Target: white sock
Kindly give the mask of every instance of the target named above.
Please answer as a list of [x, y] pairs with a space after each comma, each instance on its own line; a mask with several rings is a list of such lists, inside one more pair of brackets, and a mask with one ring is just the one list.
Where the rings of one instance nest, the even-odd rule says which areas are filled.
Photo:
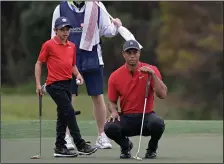
[[103, 132], [98, 136], [104, 136], [106, 134]]

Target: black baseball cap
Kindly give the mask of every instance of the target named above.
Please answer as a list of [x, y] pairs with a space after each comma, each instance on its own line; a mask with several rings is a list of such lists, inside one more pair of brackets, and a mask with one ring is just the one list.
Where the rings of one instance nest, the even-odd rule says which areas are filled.
[[129, 40], [125, 42], [123, 46], [123, 51], [127, 51], [129, 49], [133, 49], [140, 50], [140, 47], [137, 41], [135, 40]]
[[60, 29], [66, 26], [70, 26], [68, 27], [72, 28], [71, 24], [68, 18], [66, 17], [60, 17], [56, 19], [55, 24], [55, 28]]

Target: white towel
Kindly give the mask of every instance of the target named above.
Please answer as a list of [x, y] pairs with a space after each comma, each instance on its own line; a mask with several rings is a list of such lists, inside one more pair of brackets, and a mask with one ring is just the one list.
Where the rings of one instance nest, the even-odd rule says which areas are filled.
[[89, 1], [85, 3], [87, 4], [86, 5], [84, 19], [83, 30], [80, 43], [80, 49], [82, 49], [88, 51], [92, 51], [93, 46], [99, 43], [100, 41], [99, 30], [97, 22], [98, 18], [98, 6], [93, 2], [95, 1]]

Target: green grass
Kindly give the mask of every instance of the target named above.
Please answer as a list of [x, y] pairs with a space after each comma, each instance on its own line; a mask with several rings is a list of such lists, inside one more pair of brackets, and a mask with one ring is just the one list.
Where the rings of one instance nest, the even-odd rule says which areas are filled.
[[[15, 85], [15, 86], [4, 84], [3, 84], [1, 88], [1, 92], [5, 94], [18, 94], [22, 95], [31, 94], [35, 93], [35, 81], [32, 79], [27, 79], [25, 83]], [[42, 79], [41, 81], [44, 82], [44, 77], [45, 77], [43, 74]]]
[[[34, 95], [2, 95], [1, 100], [1, 120], [6, 121], [12, 121], [12, 122], [20, 120], [29, 120], [38, 119], [39, 112], [38, 103], [38, 98]], [[77, 97], [76, 102], [74, 106], [75, 110], [79, 110], [81, 111], [81, 115], [77, 116], [81, 119], [86, 120], [91, 120], [92, 118], [92, 102], [90, 97], [86, 95], [81, 95]], [[45, 95], [43, 98], [43, 110], [42, 108], [43, 114], [43, 119], [51, 120], [55, 120], [56, 118], [56, 105], [49, 95]]]
[[[222, 134], [223, 132], [223, 122], [221, 121], [196, 121], [176, 120], [165, 120], [166, 126], [165, 134], [172, 134], [176, 135], [181, 134], [193, 134], [191, 133], [197, 134], [201, 133], [206, 134]], [[1, 130], [2, 138], [32, 138], [30, 137], [37, 138], [39, 135], [39, 123], [38, 119], [33, 121], [18, 121], [14, 123], [2, 122], [1, 126]], [[87, 121], [83, 121], [79, 119], [78, 118], [78, 123], [81, 130], [82, 135], [87, 136], [96, 136], [97, 129], [96, 128], [96, 124], [94, 120]], [[42, 125], [43, 137], [54, 137], [55, 135], [55, 126], [56, 124], [54, 120], [42, 120]]]
[[[55, 137], [51, 138], [42, 138], [42, 150], [41, 159], [36, 160], [30, 159], [31, 156], [39, 154], [39, 146], [40, 142], [39, 138], [8, 139], [1, 139], [1, 159], [2, 163], [130, 163], [196, 163], [223, 163], [223, 141], [222, 134], [201, 135], [199, 134], [168, 135], [164, 134], [159, 143], [158, 154], [157, 159], [144, 159], [141, 161], [137, 161], [133, 159], [119, 159], [120, 151], [120, 147], [113, 141], [111, 141], [113, 148], [106, 150], [99, 150], [95, 153], [90, 156], [79, 156], [76, 158], [53, 158], [53, 150], [55, 141]], [[138, 155], [141, 157], [144, 157], [148, 142], [149, 138], [143, 137], [141, 143], [141, 148]], [[138, 146], [139, 138], [138, 136], [129, 138], [133, 142], [134, 146], [131, 152], [133, 157], [136, 154]], [[91, 142], [91, 144], [94, 144], [96, 140], [96, 135], [94, 136], [84, 136], [84, 139]]]
[[[7, 94], [3, 93], [1, 97], [1, 120], [6, 121], [10, 121], [12, 122], [20, 120], [33, 120], [38, 119], [38, 99], [36, 95], [34, 94]], [[93, 119], [92, 100], [90, 99], [92, 98], [87, 95], [82, 93], [77, 97], [76, 98], [75, 104], [73, 104], [74, 109], [76, 110], [80, 110], [81, 111], [81, 115], [77, 116], [82, 120], [89, 120]], [[55, 120], [56, 118], [56, 105], [49, 95], [44, 95], [43, 100], [43, 119], [50, 120]], [[173, 117], [175, 113], [170, 109], [172, 109], [172, 105], [170, 106], [169, 100], [160, 100], [156, 99], [155, 106], [155, 107], [157, 114], [165, 118], [166, 118], [165, 115], [169, 116], [169, 120], [171, 117], [170, 113], [171, 113]], [[105, 92], [105, 100], [107, 104], [107, 95]]]
[[[9, 95], [3, 94], [1, 98], [1, 131], [2, 137], [7, 138], [37, 137], [39, 132], [39, 121], [38, 100], [36, 95]], [[171, 121], [165, 118], [166, 122], [166, 133], [170, 134], [189, 133], [223, 133], [223, 126], [222, 121], [190, 121], [182, 120], [184, 121], [175, 120]], [[76, 97], [76, 102], [74, 108], [81, 111], [81, 115], [78, 115], [77, 117], [80, 128], [83, 135], [94, 136], [96, 135], [96, 125], [95, 120], [93, 120], [92, 102], [90, 97], [84, 94]], [[43, 123], [43, 135], [47, 137], [55, 137], [56, 105], [48, 95], [43, 96], [43, 117], [42, 115]], [[169, 111], [169, 107], [168, 107], [160, 101], [156, 103], [158, 114], [161, 115], [162, 111]], [[105, 100], [107, 101], [106, 95]]]
[[[166, 128], [159, 147], [159, 155], [156, 162], [160, 163], [169, 162], [173, 163], [174, 162], [184, 163], [189, 162], [218, 162], [222, 160], [223, 149], [221, 145], [223, 145], [223, 121], [205, 121], [171, 120], [166, 119], [165, 115], [171, 116], [172, 111], [170, 105], [171, 102], [176, 103], [175, 101], [169, 101], [169, 99], [164, 101], [156, 101], [156, 108], [157, 114], [163, 116], [165, 119]], [[38, 100], [35, 94], [15, 94], [11, 95], [7, 94], [2, 94], [1, 99], [1, 141], [3, 149], [1, 155], [3, 157], [2, 161], [11, 163], [15, 162], [26, 163], [32, 163], [33, 161], [29, 159], [31, 155], [35, 155], [38, 150], [39, 144], [39, 125]], [[52, 150], [54, 146], [56, 130], [56, 105], [48, 95], [45, 95], [43, 99], [42, 138], [42, 147], [43, 155], [39, 162], [40, 163], [68, 163], [66, 162], [75, 163], [74, 159], [61, 159], [61, 161], [52, 157]], [[90, 97], [84, 94], [77, 97], [75, 105], [75, 109], [79, 110], [83, 113], [77, 117], [78, 122], [82, 136], [88, 141], [95, 142], [97, 134], [96, 122], [92, 117], [92, 102]], [[112, 163], [117, 162], [136, 163], [136, 160], [118, 160], [120, 149], [118, 145], [112, 141], [113, 149], [105, 151], [100, 151], [90, 157], [78, 157], [78, 163], [87, 163], [96, 162], [94, 163], [107, 162]], [[142, 140], [142, 147], [140, 154], [144, 155], [148, 140], [147, 138], [143, 137]], [[138, 136], [130, 138], [134, 144], [133, 153], [137, 151], [137, 146], [139, 138]], [[141, 162], [147, 163], [150, 161], [145, 160]], [[106, 94], [104, 99], [107, 101]]]
[[[34, 94], [35, 92], [35, 85], [36, 85], [34, 80], [32, 79], [28, 79], [27, 82], [13, 86], [9, 85], [3, 84], [1, 88], [1, 92], [5, 94], [11, 94], [15, 95], [16, 94], [23, 95]], [[86, 88], [85, 84], [79, 87], [79, 92], [83, 94], [87, 94]], [[104, 90], [106, 93], [107, 89], [107, 78], [105, 78]], [[45, 75], [42, 75], [42, 84], [44, 84], [45, 80]]]

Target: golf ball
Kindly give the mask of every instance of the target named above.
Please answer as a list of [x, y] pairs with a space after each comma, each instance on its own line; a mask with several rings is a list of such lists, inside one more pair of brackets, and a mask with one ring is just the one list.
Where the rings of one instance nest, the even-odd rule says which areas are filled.
[[46, 82], [43, 86], [42, 84], [42, 90], [45, 94], [47, 92], [46, 89]]
[[76, 84], [79, 85], [81, 84], [81, 81], [78, 79], [76, 79]]

